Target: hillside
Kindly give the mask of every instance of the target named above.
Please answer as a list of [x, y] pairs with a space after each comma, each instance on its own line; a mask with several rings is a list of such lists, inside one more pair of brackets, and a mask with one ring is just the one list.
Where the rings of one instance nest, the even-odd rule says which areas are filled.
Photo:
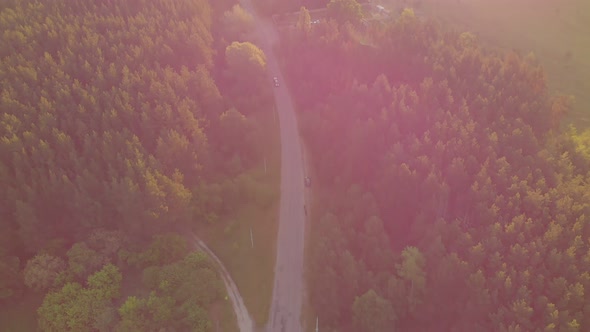
[[568, 97], [550, 92], [545, 73], [535, 57], [484, 48], [473, 33], [453, 31], [447, 25], [416, 18], [412, 10], [405, 10], [397, 20], [355, 25], [353, 5], [345, 11], [328, 10], [330, 19], [313, 25], [302, 11], [296, 28], [283, 30], [282, 52], [299, 107], [303, 135], [311, 151], [314, 168], [314, 201], [308, 262], [311, 306], [324, 331], [585, 331], [590, 329], [590, 226], [587, 220], [589, 183], [588, 134], [559, 128], [572, 103]]
[[[590, 2], [582, 0], [557, 1], [543, 0], [538, 1], [528, 0], [509, 1], [505, 0], [493, 1], [485, 0], [441, 1], [424, 0], [414, 2], [424, 14], [454, 25], [463, 30], [468, 30], [478, 35], [482, 43], [488, 46], [504, 50], [515, 50], [524, 54], [534, 52], [548, 76], [548, 85], [551, 90], [575, 96], [575, 105], [566, 119], [567, 124], [573, 124], [580, 128], [587, 128], [590, 124], [590, 117], [588, 113], [590, 106], [590, 97], [587, 91], [590, 78], [590, 37], [586, 31], [590, 31]], [[401, 2], [397, 0], [382, 0], [384, 4], [398, 6]]]
[[[256, 199], [268, 205], [268, 194], [249, 194], [252, 190], [263, 191], [249, 172], [261, 162], [266, 130], [260, 133], [259, 111], [269, 108], [268, 91], [261, 88], [264, 72], [263, 54], [257, 65], [246, 62], [255, 46], [236, 52], [225, 39], [230, 34], [219, 25], [221, 14], [231, 6], [229, 1], [210, 3], [206, 0], [65, 1], [7, 0], [0, 3], [0, 212], [0, 320], [4, 329], [62, 331], [137, 331], [186, 330], [211, 331], [220, 321], [223, 329], [236, 329], [222, 283], [208, 256], [196, 251], [183, 235], [202, 226], [214, 225], [236, 207]], [[252, 91], [242, 91], [241, 75], [247, 70]]]

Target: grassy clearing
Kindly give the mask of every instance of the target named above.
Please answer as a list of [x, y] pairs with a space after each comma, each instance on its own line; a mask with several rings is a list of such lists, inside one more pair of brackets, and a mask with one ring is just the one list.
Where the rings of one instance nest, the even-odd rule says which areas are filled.
[[3, 332], [34, 332], [39, 331], [37, 323], [37, 317], [36, 310], [41, 305], [43, 297], [42, 295], [29, 293], [20, 300], [16, 302], [0, 306], [0, 330]]
[[[552, 0], [423, 0], [419, 10], [425, 14], [457, 25], [462, 29], [475, 32], [483, 43], [493, 48], [514, 49], [526, 54], [532, 50], [547, 72], [549, 86], [552, 92], [560, 92], [576, 96], [576, 107], [569, 116], [568, 121], [580, 127], [590, 128], [590, 56], [590, 1], [584, 0], [550, 1]], [[396, 0], [383, 1], [395, 4]]]
[[[273, 286], [278, 221], [280, 174], [280, 144], [278, 124], [273, 109], [256, 119], [264, 133], [264, 149], [266, 157], [266, 173], [264, 162], [247, 174], [255, 181], [258, 190], [272, 197], [267, 207], [262, 209], [255, 202], [257, 198], [253, 192], [251, 197], [244, 197], [248, 201], [242, 206], [237, 207], [233, 214], [224, 218], [217, 223], [199, 231], [200, 236], [222, 261], [236, 284], [248, 310], [258, 326], [264, 325], [267, 321], [270, 308]], [[254, 246], [252, 248], [250, 230], [252, 234]]]

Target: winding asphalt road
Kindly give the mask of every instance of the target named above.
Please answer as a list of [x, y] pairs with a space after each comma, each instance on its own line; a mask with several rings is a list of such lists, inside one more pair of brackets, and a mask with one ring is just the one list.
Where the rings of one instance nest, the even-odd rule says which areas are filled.
[[272, 47], [278, 40], [278, 33], [270, 20], [258, 16], [255, 11], [250, 0], [240, 0], [242, 7], [251, 13], [257, 23], [255, 32], [259, 40], [258, 45], [266, 55], [269, 76], [277, 76], [281, 86], [273, 88], [280, 126], [281, 142], [281, 187], [280, 210], [274, 285], [271, 307], [267, 328], [267, 332], [302, 332], [301, 313], [304, 290], [303, 277], [304, 231], [305, 224], [304, 205], [304, 176], [301, 143], [292, 99], [286, 86]]
[[[304, 179], [302, 153], [300, 139], [292, 99], [287, 88], [272, 48], [278, 40], [278, 35], [271, 21], [258, 17], [252, 5], [250, 0], [241, 0], [242, 7], [251, 13], [257, 23], [255, 31], [259, 40], [258, 45], [265, 53], [267, 60], [267, 69], [270, 76], [276, 76], [282, 85], [274, 90], [275, 102], [279, 119], [281, 138], [281, 189], [279, 227], [277, 242], [277, 253], [275, 267], [275, 277], [271, 309], [268, 323], [266, 327], [267, 332], [302, 332], [301, 313], [304, 288], [303, 279], [304, 230], [305, 223], [304, 200]], [[247, 310], [235, 284], [221, 262], [215, 255], [200, 239], [192, 235], [195, 244], [209, 254], [220, 267], [221, 275], [227, 290], [229, 298], [236, 314], [237, 322], [240, 332], [252, 332], [254, 328], [253, 321]], [[272, 80], [269, 76], [269, 85]]]

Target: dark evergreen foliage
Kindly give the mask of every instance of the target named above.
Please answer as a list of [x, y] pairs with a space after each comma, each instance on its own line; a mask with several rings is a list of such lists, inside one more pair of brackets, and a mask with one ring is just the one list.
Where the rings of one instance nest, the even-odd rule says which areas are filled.
[[[208, 331], [211, 327], [208, 310], [224, 291], [213, 266], [201, 266], [207, 257], [188, 256], [190, 246], [174, 232], [189, 230], [199, 224], [214, 222], [227, 206], [242, 199], [238, 194], [244, 185], [237, 181], [260, 157], [255, 109], [244, 109], [246, 103], [234, 102], [241, 97], [235, 90], [228, 98], [227, 87], [218, 86], [213, 80], [227, 70], [216, 63], [216, 54], [225, 52], [225, 46], [213, 42], [225, 27], [213, 28], [212, 21], [233, 5], [232, 1], [212, 2], [205, 0], [149, 0], [55, 1], [20, 0], [0, 2], [0, 222], [0, 304], [16, 303], [27, 290], [48, 292], [38, 312], [40, 329], [51, 331], [114, 330], [134, 330], [151, 331], [170, 326], [180, 330]], [[261, 103], [266, 94], [249, 92], [250, 104]], [[143, 271], [152, 275], [144, 286], [136, 279]], [[109, 281], [115, 289], [106, 289], [98, 284]]]
[[282, 47], [291, 83], [296, 91], [304, 135], [311, 151], [317, 185], [327, 196], [319, 198], [317, 220], [312, 220], [309, 281], [312, 305], [326, 328], [341, 331], [382, 330], [385, 324], [398, 331], [585, 331], [590, 329], [590, 257], [589, 242], [590, 228], [585, 215], [589, 212], [587, 134], [563, 133], [558, 130], [560, 117], [572, 106], [567, 98], [549, 96], [544, 74], [534, 57], [522, 57], [515, 53], [493, 54], [480, 47], [475, 37], [468, 33], [459, 34], [435, 23], [417, 19], [408, 9], [392, 22], [375, 22], [360, 29], [330, 21], [315, 24], [309, 32], [302, 27], [284, 33]]

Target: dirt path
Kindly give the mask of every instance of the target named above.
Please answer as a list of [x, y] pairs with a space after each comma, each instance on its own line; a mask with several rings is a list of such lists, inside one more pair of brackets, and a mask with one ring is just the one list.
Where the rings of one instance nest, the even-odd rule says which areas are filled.
[[208, 248], [204, 242], [197, 237], [193, 235], [193, 239], [197, 246], [209, 255], [219, 267], [223, 281], [226, 287], [229, 299], [231, 302], [235, 312], [238, 326], [240, 332], [250, 332], [254, 331], [253, 320], [249, 314], [242, 298], [239, 293], [238, 289], [227, 270], [217, 256]]

